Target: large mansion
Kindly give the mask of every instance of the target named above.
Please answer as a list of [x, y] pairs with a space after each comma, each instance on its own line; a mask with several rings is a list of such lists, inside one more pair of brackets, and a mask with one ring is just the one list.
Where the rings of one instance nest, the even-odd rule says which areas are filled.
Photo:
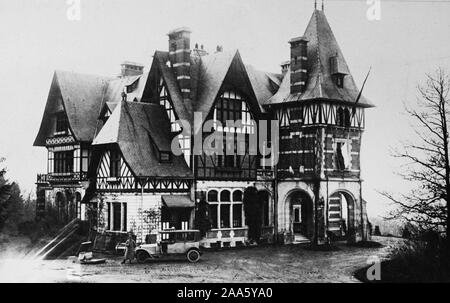
[[[76, 218], [87, 221], [87, 209], [95, 210], [96, 228], [99, 232], [133, 232], [142, 243], [149, 235], [163, 229], [196, 229], [196, 215], [200, 201], [204, 200], [208, 206], [207, 214], [211, 224], [202, 241], [205, 247], [241, 245], [246, 242], [248, 236], [243, 202], [245, 188], [256, 187], [262, 210], [262, 238], [270, 243], [282, 236], [285, 243], [304, 241], [323, 243], [333, 238], [355, 241], [368, 238], [366, 203], [363, 199], [360, 158], [361, 138], [365, 124], [365, 110], [374, 105], [361, 95], [323, 11], [315, 9], [303, 35], [290, 39], [290, 60], [282, 63], [280, 73], [264, 72], [244, 63], [238, 51], [225, 51], [219, 46], [212, 53], [197, 45], [192, 47], [189, 28], [179, 28], [168, 33], [168, 50], [156, 51], [149, 66], [126, 61], [122, 63], [120, 77], [95, 76], [55, 70], [40, 128], [33, 145], [47, 148], [48, 154], [47, 172], [37, 177], [38, 216], [42, 216], [51, 208], [63, 223]], [[243, 135], [247, 153], [193, 153], [195, 140], [204, 141], [214, 130], [237, 139], [238, 133]], [[265, 155], [247, 152], [252, 144], [251, 138], [260, 122], [278, 120], [279, 135], [268, 139], [267, 146], [279, 146], [278, 162], [261, 162]], [[187, 121], [192, 126], [187, 133], [176, 120]], [[242, 122], [242, 127], [224, 127], [229, 120]], [[178, 140], [181, 153], [173, 153], [174, 138]], [[224, 140], [223, 149], [229, 144]]]

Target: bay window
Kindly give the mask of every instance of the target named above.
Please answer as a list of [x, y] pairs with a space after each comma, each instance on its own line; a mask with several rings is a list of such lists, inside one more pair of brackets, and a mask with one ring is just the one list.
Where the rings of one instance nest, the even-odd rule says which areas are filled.
[[207, 195], [207, 201], [210, 207], [210, 217], [213, 229], [218, 229], [239, 228], [243, 227], [243, 206], [242, 197], [243, 195], [242, 190], [238, 189], [233, 191], [226, 189], [220, 190], [220, 194], [217, 190], [210, 190]]
[[53, 155], [53, 173], [58, 174], [68, 173], [72, 173], [73, 171], [73, 166], [74, 154], [73, 150], [68, 150], [70, 151], [64, 151], [54, 152]]

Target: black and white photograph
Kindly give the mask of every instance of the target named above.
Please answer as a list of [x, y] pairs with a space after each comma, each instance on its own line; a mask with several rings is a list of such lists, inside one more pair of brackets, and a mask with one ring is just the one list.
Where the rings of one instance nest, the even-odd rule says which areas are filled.
[[263, 300], [282, 296], [276, 285], [304, 283], [450, 283], [449, 197], [450, 193], [450, 0], [13, 0], [0, 0], [0, 283], [122, 283], [165, 285], [168, 298], [214, 302], [220, 299]]

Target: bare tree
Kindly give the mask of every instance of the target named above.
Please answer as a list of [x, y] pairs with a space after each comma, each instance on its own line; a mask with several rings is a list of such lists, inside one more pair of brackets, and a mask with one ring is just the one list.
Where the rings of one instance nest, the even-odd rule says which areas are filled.
[[413, 224], [422, 230], [434, 230], [445, 234], [450, 241], [448, 225], [449, 216], [448, 202], [450, 194], [449, 138], [448, 133], [448, 123], [450, 103], [448, 96], [450, 89], [450, 77], [443, 69], [438, 69], [434, 74], [428, 75], [424, 84], [418, 87], [418, 97], [417, 104], [414, 108], [406, 106], [407, 113], [417, 125], [414, 128], [416, 139], [413, 143], [406, 143], [402, 152], [396, 151], [393, 156], [406, 160], [405, 171], [401, 173], [402, 177], [416, 185], [409, 193], [396, 196], [385, 192], [381, 193], [399, 206], [389, 214], [391, 218], [401, 218]]

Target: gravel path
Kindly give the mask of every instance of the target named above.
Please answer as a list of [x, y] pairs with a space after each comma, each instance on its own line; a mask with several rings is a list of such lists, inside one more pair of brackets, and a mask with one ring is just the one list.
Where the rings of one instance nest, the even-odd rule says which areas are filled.
[[353, 276], [353, 272], [357, 269], [365, 266], [369, 257], [373, 256], [386, 257], [392, 247], [399, 244], [400, 239], [376, 237], [372, 239], [383, 244], [382, 248], [371, 248], [349, 247], [343, 243], [338, 245], [339, 250], [333, 251], [313, 251], [301, 246], [259, 247], [236, 250], [229, 250], [205, 252], [198, 264], [191, 264], [185, 261], [153, 262], [142, 264], [120, 265], [121, 257], [108, 258], [107, 263], [98, 265], [81, 265], [70, 260], [39, 261], [21, 260], [9, 257], [0, 259], [0, 282], [150, 282], [306, 282], [358, 282]]

